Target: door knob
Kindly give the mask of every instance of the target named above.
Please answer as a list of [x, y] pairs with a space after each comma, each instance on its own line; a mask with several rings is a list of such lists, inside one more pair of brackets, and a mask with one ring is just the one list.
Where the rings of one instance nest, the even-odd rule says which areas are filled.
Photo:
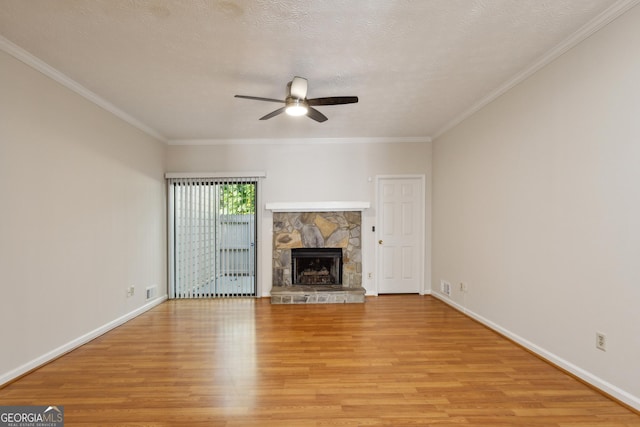
[[383, 244], [383, 240], [379, 240], [378, 244], [379, 243], [381, 246]]

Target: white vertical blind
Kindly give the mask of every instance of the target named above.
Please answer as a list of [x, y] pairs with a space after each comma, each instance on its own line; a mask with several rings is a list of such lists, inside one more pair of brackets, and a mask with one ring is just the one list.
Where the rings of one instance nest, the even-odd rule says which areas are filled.
[[256, 296], [256, 251], [256, 196], [257, 178], [253, 177], [232, 178], [169, 178], [170, 261], [170, 298], [194, 298], [217, 297]]

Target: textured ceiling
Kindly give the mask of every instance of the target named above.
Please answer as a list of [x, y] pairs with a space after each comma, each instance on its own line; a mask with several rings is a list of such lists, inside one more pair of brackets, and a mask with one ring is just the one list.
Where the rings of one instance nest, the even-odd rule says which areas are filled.
[[[284, 138], [427, 138], [438, 133], [593, 20], [628, 1], [602, 0], [282, 0], [146, 0], [0, 0], [0, 35], [168, 140]], [[281, 115], [265, 122], [257, 119], [280, 105], [234, 98], [234, 93], [284, 99], [286, 83], [296, 74], [309, 80], [309, 97], [355, 95], [360, 97], [359, 104], [318, 107], [329, 119], [326, 123]]]

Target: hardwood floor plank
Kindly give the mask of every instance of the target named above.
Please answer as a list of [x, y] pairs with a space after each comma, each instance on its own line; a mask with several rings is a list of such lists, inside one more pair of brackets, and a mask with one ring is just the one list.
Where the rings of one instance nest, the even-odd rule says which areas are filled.
[[368, 298], [366, 304], [306, 305], [271, 305], [268, 299], [169, 301], [22, 378], [0, 390], [0, 405], [64, 405], [67, 426], [285, 426], [409, 426], [424, 425], [531, 426], [640, 426], [640, 416], [604, 396], [439, 301], [428, 296], [402, 295]]

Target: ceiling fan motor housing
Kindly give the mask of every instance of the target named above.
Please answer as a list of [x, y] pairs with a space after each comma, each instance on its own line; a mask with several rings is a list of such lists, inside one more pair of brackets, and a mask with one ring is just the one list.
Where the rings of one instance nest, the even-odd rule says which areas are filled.
[[287, 84], [287, 97], [292, 97], [300, 99], [305, 99], [307, 95], [308, 83], [307, 79], [296, 76], [292, 80], [292, 81]]

